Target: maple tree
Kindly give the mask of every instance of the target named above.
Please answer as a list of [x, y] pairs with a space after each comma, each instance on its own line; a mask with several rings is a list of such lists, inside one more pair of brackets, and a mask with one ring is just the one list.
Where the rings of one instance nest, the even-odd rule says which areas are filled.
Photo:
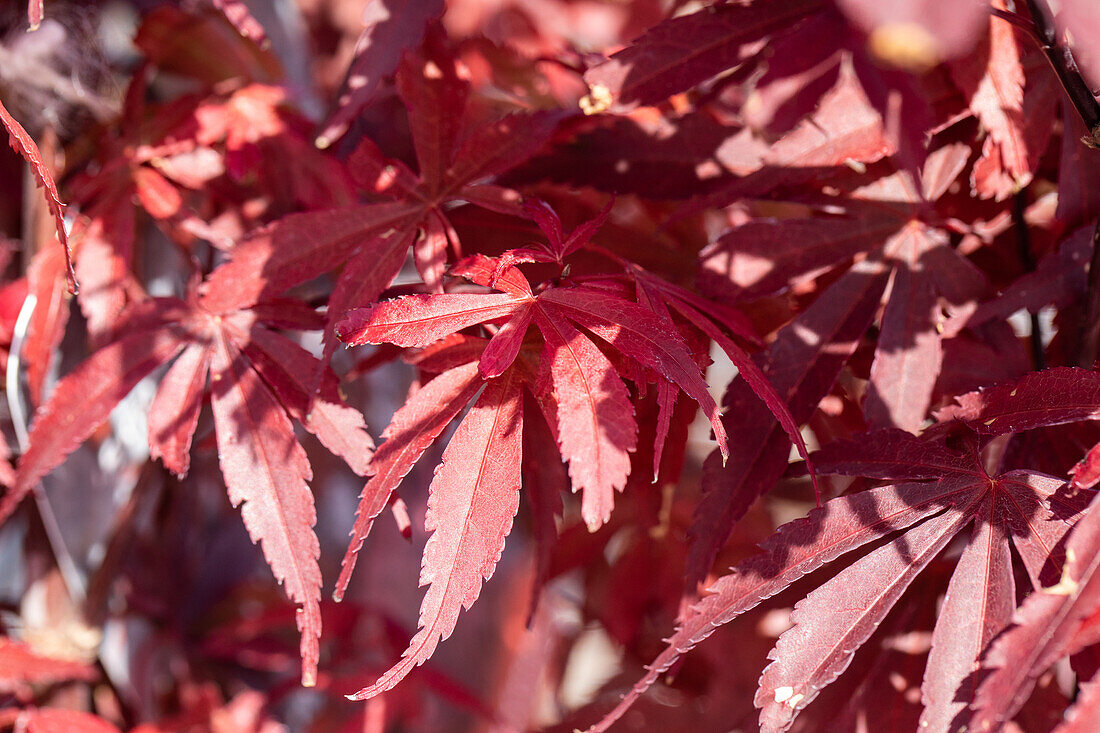
[[0, 120], [9, 136], [0, 219], [0, 341], [6, 373], [0, 464], [0, 558], [12, 576], [0, 583], [0, 728], [22, 731], [331, 730], [1093, 730], [1100, 726], [1100, 237], [1100, 13], [1089, 0], [739, 0], [715, 3], [427, 0], [207, 0], [66, 4], [34, 0], [0, 20]]

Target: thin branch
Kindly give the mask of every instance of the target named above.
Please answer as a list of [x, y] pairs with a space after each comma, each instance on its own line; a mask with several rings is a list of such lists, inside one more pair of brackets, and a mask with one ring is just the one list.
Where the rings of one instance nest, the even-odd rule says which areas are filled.
[[[1027, 197], [1025, 189], [1015, 194], [1012, 214], [1013, 226], [1016, 236], [1018, 256], [1025, 271], [1029, 273], [1035, 271], [1035, 261], [1031, 250], [1030, 235], [1026, 218]], [[1039, 370], [1046, 368], [1046, 362], [1041, 322], [1037, 313], [1030, 313], [1030, 343], [1034, 369]]]
[[1090, 369], [1100, 355], [1100, 219], [1098, 219], [1092, 238], [1092, 251], [1087, 278], [1086, 301], [1082, 320], [1079, 342], [1077, 364]]
[[1081, 140], [1086, 145], [1093, 148], [1100, 147], [1100, 106], [1080, 71], [1069, 47], [1061, 43], [1048, 8], [1042, 0], [1025, 0], [1033, 21], [1038, 42], [1074, 106], [1084, 122], [1090, 134]]

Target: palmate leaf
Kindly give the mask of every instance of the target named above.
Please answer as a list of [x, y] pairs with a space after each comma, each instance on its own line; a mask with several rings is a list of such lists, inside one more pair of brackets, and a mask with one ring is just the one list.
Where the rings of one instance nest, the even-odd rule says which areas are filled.
[[[554, 404], [543, 408], [557, 416], [556, 426], [563, 457], [569, 462], [575, 490], [582, 490], [585, 521], [595, 531], [609, 516], [615, 491], [623, 488], [629, 468], [629, 453], [635, 448], [637, 430], [625, 389], [610, 362], [572, 324], [579, 325], [604, 340], [623, 355], [661, 374], [698, 401], [710, 418], [722, 451], [726, 452], [724, 431], [700, 371], [681, 341], [669, 332], [652, 312], [628, 301], [591, 288], [548, 288], [535, 297], [528, 286], [519, 287], [520, 274], [501, 271], [515, 282], [507, 286], [513, 293], [413, 295], [357, 309], [336, 325], [339, 337], [353, 344], [390, 343], [405, 347], [426, 346], [464, 328], [481, 323], [509, 318], [480, 355], [479, 368], [483, 377], [502, 374], [514, 361], [530, 323], [536, 324], [547, 345], [543, 360], [550, 381], [535, 396], [551, 388], [555, 394]], [[478, 259], [455, 268], [467, 278], [489, 282], [496, 268]]]
[[[332, 329], [350, 308], [376, 300], [398, 274], [411, 244], [416, 269], [430, 288], [438, 293], [449, 250], [458, 250], [457, 237], [444, 210], [457, 203], [470, 203], [514, 214], [520, 213], [519, 194], [490, 184], [489, 178], [500, 175], [538, 153], [564, 116], [556, 112], [514, 113], [472, 130], [464, 113], [470, 85], [460, 77], [454, 57], [436, 33], [429, 34], [418, 50], [406, 54], [397, 74], [399, 96], [409, 112], [410, 128], [420, 170], [414, 174], [403, 162], [387, 159], [372, 141], [365, 139], [351, 156], [352, 175], [365, 194], [392, 199], [348, 208], [291, 215], [251, 234], [233, 250], [231, 262], [213, 273], [206, 287], [221, 294], [219, 309], [247, 308], [263, 296], [276, 296], [289, 288], [343, 267], [329, 305], [322, 362], [326, 363], [337, 345]], [[399, 15], [392, 20], [399, 26], [405, 19]], [[409, 16], [415, 21], [416, 9]]]
[[[904, 472], [910, 452], [917, 461], [917, 475], [936, 473], [929, 467], [943, 467], [931, 481], [896, 484], [843, 496], [780, 528], [763, 546], [764, 553], [746, 561], [718, 581], [684, 619], [667, 647], [617, 708], [591, 730], [604, 731], [675, 661], [721, 626], [820, 567], [879, 538], [890, 539], [855, 560], [796, 605], [792, 620], [795, 625], [781, 636], [762, 679], [755, 703], [761, 708], [761, 730], [788, 730], [798, 713], [847, 667], [855, 652], [885, 616], [910, 582], [958, 532], [973, 524], [972, 536], [956, 569], [934, 639], [950, 639], [955, 646], [958, 619], [978, 620], [971, 643], [947, 650], [943, 641], [933, 653], [924, 677], [925, 719], [950, 722], [974, 696], [969, 676], [994, 632], [1007, 623], [1005, 607], [1014, 599], [1000, 586], [982, 586], [986, 592], [967, 595], [963, 589], [1005, 575], [1009, 539], [1015, 545], [1032, 577], [1038, 578], [1045, 563], [1060, 561], [1052, 552], [1084, 508], [1085, 501], [1058, 493], [1064, 481], [1022, 470], [991, 477], [974, 461], [965, 466], [940, 446], [898, 436], [891, 446], [869, 461], [871, 475]], [[836, 447], [816, 465], [827, 473], [845, 466], [859, 475], [862, 441]]]
[[[58, 465], [107, 419], [112, 409], [138, 382], [158, 367], [173, 361], [154, 398], [149, 423], [150, 452], [176, 474], [187, 472], [189, 451], [209, 373], [218, 452], [230, 499], [235, 506], [243, 503], [242, 516], [252, 539], [261, 543], [264, 556], [292, 601], [302, 606], [299, 612], [304, 684], [315, 684], [321, 619], [319, 608], [321, 577], [318, 563], [319, 545], [313, 529], [316, 517], [307, 483], [313, 473], [293, 430], [292, 416], [354, 470], [365, 474], [373, 446], [360, 414], [343, 403], [338, 393], [335, 376], [320, 367], [319, 360], [268, 327], [317, 328], [320, 322], [314, 311], [292, 301], [267, 301], [245, 311], [212, 311], [207, 304], [222, 301], [215, 290], [209, 300], [152, 299], [132, 305], [118, 318], [118, 331], [127, 335], [101, 348], [59, 383], [32, 423], [29, 449], [21, 457], [13, 486], [0, 503], [0, 517], [6, 518], [39, 479]], [[322, 375], [314, 396], [316, 375]]]

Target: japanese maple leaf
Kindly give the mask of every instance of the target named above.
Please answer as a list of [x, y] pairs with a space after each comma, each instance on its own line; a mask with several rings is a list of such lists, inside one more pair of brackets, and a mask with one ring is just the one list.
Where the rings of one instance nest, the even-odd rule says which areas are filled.
[[947, 225], [928, 204], [942, 196], [967, 163], [969, 147], [950, 144], [928, 155], [919, 187], [906, 172], [895, 172], [855, 189], [848, 198], [836, 202], [845, 211], [839, 216], [752, 221], [727, 233], [702, 254], [708, 284], [742, 298], [783, 288], [803, 274], [808, 276], [865, 252], [890, 267], [892, 272], [864, 409], [868, 422], [875, 427], [897, 426], [915, 433], [926, 419], [943, 356], [942, 343], [943, 305], [958, 308], [980, 298], [987, 288], [981, 273], [949, 245]]
[[348, 67], [336, 107], [330, 114], [316, 140], [317, 147], [324, 149], [330, 146], [344, 134], [350, 124], [378, 95], [385, 77], [392, 76], [400, 63], [404, 52], [420, 44], [430, 22], [439, 19], [445, 9], [442, 0], [410, 0], [389, 7], [382, 3], [371, 4], [364, 10], [363, 29], [356, 44], [356, 55]]
[[[223, 249], [231, 246], [231, 237], [197, 215], [198, 210], [211, 219], [234, 218], [251, 227], [250, 218], [241, 212], [247, 199], [252, 212], [263, 202], [268, 210], [265, 217], [301, 208], [325, 208], [350, 202], [350, 182], [339, 163], [313, 149], [301, 129], [303, 120], [288, 106], [285, 89], [254, 83], [223, 93], [187, 95], [164, 105], [145, 105], [145, 73], [139, 73], [128, 90], [122, 119], [99, 140], [100, 164], [94, 175], [78, 175], [70, 188], [82, 214], [74, 227], [77, 272], [85, 287], [79, 301], [94, 341], [111, 326], [126, 304], [145, 295], [131, 271], [136, 238], [140, 235], [141, 208], [186, 250], [197, 236]], [[258, 199], [250, 188], [253, 181], [263, 182], [268, 193]]]
[[86, 440], [136, 384], [160, 366], [169, 364], [149, 411], [149, 451], [177, 475], [188, 471], [190, 448], [209, 380], [219, 460], [231, 503], [239, 507], [252, 540], [261, 544], [265, 558], [290, 599], [301, 606], [298, 619], [305, 686], [315, 683], [320, 625], [319, 603], [321, 579], [318, 563], [319, 545], [313, 529], [316, 517], [308, 482], [312, 477], [311, 467], [293, 432], [292, 417], [360, 475], [366, 473], [373, 445], [359, 413], [341, 401], [335, 375], [325, 370], [317, 400], [312, 398], [319, 364], [316, 358], [273, 328], [313, 329], [320, 325], [313, 311], [293, 301], [268, 301], [240, 311], [213, 311], [204, 298], [194, 295], [188, 300], [157, 298], [132, 305], [120, 317], [116, 336], [63, 379], [36, 414], [30, 433], [28, 450], [19, 458], [14, 483], [0, 503], [0, 522], [7, 518], [32, 487]]
[[[56, 183], [37, 145], [28, 133], [0, 102], [0, 122], [8, 132], [10, 145], [28, 164], [37, 183], [43, 190], [49, 211], [54, 218], [57, 237], [65, 252], [66, 274], [70, 294], [77, 292], [77, 283], [64, 221], [64, 207]], [[29, 13], [32, 29], [42, 21], [42, 0], [30, 0]]]
[[824, 3], [819, 0], [781, 0], [771, 3], [756, 2], [732, 5], [715, 4], [694, 13], [664, 21], [648, 31], [631, 45], [584, 74], [591, 91], [587, 101], [582, 103], [590, 111], [627, 111], [639, 105], [653, 105], [703, 82], [732, 67], [755, 58], [760, 51], [762, 39], [787, 30], [804, 17], [822, 9]]
[[[1032, 124], [1028, 124], [1024, 112], [1025, 71], [1020, 61], [1021, 53], [1012, 24], [992, 16], [988, 20], [989, 32], [983, 36], [978, 48], [979, 57], [985, 60], [984, 68], [971, 59], [954, 61], [949, 66], [953, 79], [968, 98], [970, 108], [987, 131], [980, 158], [972, 168], [971, 187], [979, 196], [1003, 200], [1029, 182], [1047, 140], [1045, 128], [1050, 126], [1037, 124], [1038, 115], [1031, 115]], [[993, 6], [1005, 11], [1005, 4], [998, 0]]]
[[925, 709], [921, 720], [934, 729], [946, 729], [974, 697], [972, 670], [992, 638], [1010, 623], [1015, 595], [1010, 547], [1015, 547], [1036, 590], [1063, 561], [1055, 547], [1084, 510], [1087, 499], [1062, 492], [1063, 480], [1024, 470], [989, 475], [972, 444], [969, 455], [955, 452], [941, 442], [895, 430], [833, 444], [815, 456], [818, 471], [866, 476], [894, 483], [840, 497], [782, 527], [761, 545], [764, 552], [743, 562], [709, 588], [709, 594], [693, 608], [644, 677], [613, 712], [591, 730], [604, 730], [680, 656], [723, 625], [794, 582], [843, 556], [852, 561], [794, 606], [793, 627], [782, 635], [769, 657], [774, 660], [765, 670], [755, 702], [761, 709], [761, 730], [787, 731], [800, 711], [847, 668], [856, 650], [868, 639], [915, 577], [960, 533], [968, 540], [953, 574], [937, 622], [922, 688]]
[[[626, 359], [659, 374], [696, 400], [710, 419], [721, 449], [725, 452], [725, 435], [697, 363], [678, 336], [647, 308], [596, 286], [548, 284], [536, 294], [519, 269], [479, 255], [460, 262], [451, 272], [500, 292], [411, 295], [357, 309], [336, 325], [339, 337], [350, 344], [387, 343], [407, 348], [428, 347], [478, 324], [494, 325], [492, 339], [462, 351], [466, 358], [414, 393], [394, 417], [374, 461], [375, 473], [365, 487], [336, 594], [342, 596], [364, 539], [396, 487], [427, 448], [484, 384], [484, 388], [448, 445], [429, 491], [427, 529], [434, 532], [425, 551], [420, 583], [429, 586], [420, 611], [420, 628], [399, 663], [354, 697], [367, 698], [388, 690], [431, 656], [440, 640], [452, 634], [460, 609], [475, 602], [483, 579], [491, 577], [519, 502], [523, 385], [533, 394], [556, 437], [562, 458], [567, 462], [574, 489], [582, 492], [582, 516], [592, 531], [609, 519], [615, 492], [625, 487], [637, 431], [630, 395], [615, 366], [593, 340], [593, 335]], [[532, 324], [542, 340], [541, 357], [534, 343], [522, 354]]]
[[[1100, 608], [1100, 518], [1095, 498], [1085, 515], [1074, 528], [1066, 544], [1066, 560], [1059, 582], [1041, 589], [1024, 600], [1012, 620], [1012, 626], [994, 642], [982, 660], [982, 669], [988, 674], [982, 680], [973, 703], [972, 718], [968, 721], [973, 729], [996, 729], [1010, 721], [1028, 699], [1039, 676], [1060, 659], [1099, 641], [1097, 612]], [[1096, 679], [1083, 686], [1076, 705], [1077, 723], [1086, 725], [1095, 720], [1096, 700]]]
[[410, 128], [420, 171], [416, 174], [400, 161], [386, 159], [374, 143], [365, 138], [347, 162], [353, 176], [363, 192], [382, 200], [349, 208], [288, 216], [250, 236], [234, 249], [231, 263], [212, 276], [209, 287], [218, 288], [223, 307], [245, 307], [263, 294], [273, 295], [337, 268], [343, 268], [329, 301], [325, 359], [335, 347], [330, 328], [353, 306], [376, 299], [399, 273], [411, 244], [415, 266], [429, 288], [439, 290], [449, 250], [460, 251], [456, 235], [444, 211], [457, 202], [466, 202], [506, 213], [520, 213], [519, 196], [515, 192], [485, 182], [533, 156], [552, 133], [560, 116], [556, 113], [513, 114], [470, 131], [463, 126], [470, 84], [460, 77], [455, 60], [433, 34], [419, 50], [407, 52], [397, 74], [397, 90], [409, 113]]

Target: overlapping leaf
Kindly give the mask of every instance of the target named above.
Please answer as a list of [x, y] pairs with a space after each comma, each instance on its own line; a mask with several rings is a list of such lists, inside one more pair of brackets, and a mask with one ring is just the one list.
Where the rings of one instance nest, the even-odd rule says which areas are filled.
[[[794, 626], [782, 635], [770, 657], [774, 660], [762, 676], [755, 704], [761, 708], [761, 730], [787, 730], [803, 708], [848, 667], [853, 656], [915, 577], [955, 535], [972, 525], [971, 538], [951, 582], [925, 677], [925, 720], [950, 723], [973, 689], [968, 676], [994, 632], [1007, 624], [1012, 597], [996, 579], [1005, 573], [1009, 540], [1017, 548], [1030, 575], [1037, 580], [1048, 562], [1060, 563], [1060, 555], [1050, 553], [1086, 506], [1083, 500], [1062, 493], [1062, 480], [1020, 470], [990, 477], [980, 465], [913, 437], [893, 436], [881, 456], [871, 456], [863, 472], [861, 443], [838, 444], [817, 462], [819, 471], [889, 475], [906, 474], [909, 463], [929, 466], [916, 472], [919, 477], [936, 473], [934, 480], [894, 484], [837, 498], [803, 518], [784, 526], [762, 546], [765, 552], [742, 563], [712, 586], [710, 594], [691, 610], [646, 676], [594, 730], [604, 730], [673, 663], [714, 631], [796, 580], [859, 548], [870, 548], [798, 603], [792, 616]], [[956, 648], [959, 618], [967, 618], [967, 633], [974, 632], [973, 642]], [[965, 594], [961, 588], [977, 583], [984, 593]], [[936, 644], [936, 639], [951, 639], [951, 650]], [[872, 544], [883, 537], [891, 542]]]
[[319, 654], [321, 577], [318, 563], [319, 547], [313, 528], [316, 518], [308, 482], [313, 472], [292, 428], [291, 416], [359, 473], [365, 473], [373, 446], [359, 413], [343, 404], [331, 373], [322, 378], [318, 395], [313, 392], [320, 366], [316, 358], [267, 326], [314, 328], [320, 324], [313, 312], [289, 301], [264, 303], [243, 311], [213, 312], [204, 300], [194, 297], [188, 301], [167, 298], [139, 303], [124, 312], [119, 327], [122, 336], [98, 350], [61, 382], [35, 416], [30, 435], [30, 448], [21, 456], [13, 485], [0, 503], [0, 519], [7, 517], [35, 484], [89, 437], [134, 386], [160, 366], [173, 362], [154, 398], [149, 425], [150, 451], [179, 475], [188, 471], [190, 448], [209, 374], [219, 459], [232, 504], [241, 506], [243, 521], [292, 601], [300, 605], [298, 626], [302, 636], [303, 684], [314, 685]]

